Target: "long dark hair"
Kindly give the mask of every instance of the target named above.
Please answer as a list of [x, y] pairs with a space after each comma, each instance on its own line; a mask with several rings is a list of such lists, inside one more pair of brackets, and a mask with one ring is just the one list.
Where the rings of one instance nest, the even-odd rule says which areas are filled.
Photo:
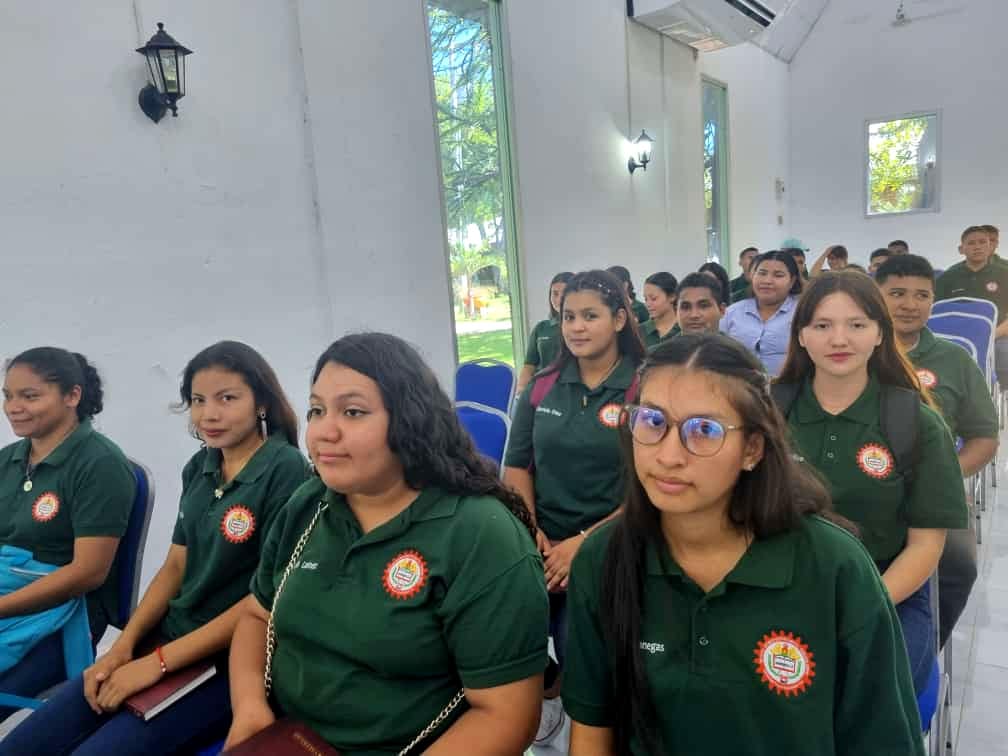
[[193, 377], [202, 369], [217, 368], [240, 375], [252, 391], [256, 405], [265, 411], [268, 435], [280, 434], [294, 447], [298, 447], [298, 424], [297, 417], [288, 400], [273, 369], [255, 349], [243, 343], [235, 341], [221, 341], [202, 350], [189, 361], [184, 370], [180, 386], [181, 409], [187, 409], [191, 406]]
[[[628, 295], [624, 290], [619, 280], [607, 271], [597, 270], [590, 270], [577, 273], [568, 281], [561, 305], [562, 312], [568, 295], [581, 291], [591, 291], [599, 295], [614, 317], [622, 309], [626, 314], [626, 323], [617, 336], [617, 348], [621, 356], [629, 356], [636, 367], [643, 361], [647, 351], [641, 337]], [[557, 358], [542, 373], [562, 370], [574, 357], [566, 343], [565, 339], [561, 338]]]
[[441, 387], [435, 375], [412, 346], [398, 337], [384, 333], [368, 332], [344, 336], [326, 349], [318, 359], [311, 378], [313, 384], [325, 366], [331, 363], [347, 367], [371, 379], [378, 385], [389, 419], [387, 444], [403, 466], [405, 484], [416, 491], [436, 486], [450, 493], [465, 496], [491, 496], [497, 499], [519, 519], [533, 537], [535, 532], [531, 517], [521, 497], [503, 486], [493, 465], [478, 453], [469, 435], [461, 426], [452, 403]]
[[[653, 369], [668, 366], [712, 373], [739, 414], [747, 436], [760, 435], [764, 438], [763, 458], [753, 470], [741, 472], [729, 504], [728, 517], [737, 528], [759, 540], [797, 528], [802, 517], [809, 514], [829, 514], [830, 496], [816, 474], [795, 460], [788, 442], [786, 422], [771, 399], [764, 369], [760, 362], [735, 340], [719, 334], [686, 335], [664, 342], [651, 352], [641, 369], [642, 387]], [[636, 473], [627, 475], [623, 516], [614, 523], [602, 571], [599, 615], [606, 644], [611, 652], [615, 753], [619, 756], [630, 756], [630, 740], [636, 735], [647, 753], [661, 753], [657, 711], [649, 686], [640, 648], [647, 549], [666, 549], [658, 510], [651, 502]], [[619, 432], [626, 469], [633, 472], [633, 442], [624, 418]]]
[[[797, 263], [792, 254], [784, 250], [772, 250], [757, 256], [754, 260], [751, 267], [754, 279], [759, 266], [764, 262], [771, 261], [777, 261], [784, 264], [793, 280], [789, 291], [789, 295], [796, 295], [801, 294], [804, 284], [804, 280], [802, 276]], [[755, 288], [753, 295], [755, 298]]]
[[722, 290], [721, 303], [727, 305], [729, 302], [731, 286], [730, 279], [726, 270], [723, 266], [714, 261], [709, 261], [700, 266], [697, 272], [710, 274], [717, 278]]
[[636, 299], [636, 293], [629, 270], [625, 267], [620, 265], [614, 265], [606, 269], [607, 272], [615, 277], [619, 282], [627, 284], [627, 293], [631, 301]]
[[776, 382], [800, 384], [814, 375], [815, 366], [807, 352], [799, 343], [800, 331], [810, 324], [820, 303], [829, 295], [837, 293], [847, 294], [872, 322], [878, 324], [882, 337], [881, 344], [875, 348], [868, 362], [868, 371], [882, 384], [911, 389], [920, 393], [923, 401], [934, 408], [934, 403], [930, 393], [922, 387], [915, 371], [896, 343], [892, 319], [878, 287], [873, 279], [858, 272], [835, 271], [822, 273], [811, 280], [798, 302], [792, 319], [788, 354]]
[[550, 317], [553, 319], [558, 319], [560, 314], [558, 310], [553, 306], [552, 299], [552, 288], [555, 284], [560, 283], [567, 284], [574, 274], [568, 271], [564, 271], [556, 274], [552, 279], [547, 294], [547, 298], [550, 311]]
[[75, 411], [79, 422], [89, 419], [100, 413], [103, 409], [104, 393], [101, 379], [95, 367], [90, 364], [84, 355], [56, 347], [38, 347], [24, 351], [7, 362], [6, 370], [20, 364], [27, 366], [45, 382], [57, 385], [64, 397], [76, 386], [80, 386], [81, 396]]

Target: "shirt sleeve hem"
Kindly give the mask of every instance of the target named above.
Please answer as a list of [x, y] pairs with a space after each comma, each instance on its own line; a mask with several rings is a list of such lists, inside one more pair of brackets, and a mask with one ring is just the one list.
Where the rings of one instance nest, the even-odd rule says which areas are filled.
[[952, 518], [938, 518], [928, 519], [924, 518], [908, 522], [907, 527], [918, 529], [966, 529], [969, 525], [969, 515], [965, 515]]
[[545, 645], [533, 653], [524, 657], [493, 667], [476, 670], [459, 670], [464, 687], [476, 689], [490, 688], [515, 682], [542, 673], [547, 665], [547, 650]]
[[609, 717], [606, 707], [582, 702], [566, 694], [563, 698], [563, 706], [568, 715], [574, 720], [585, 725], [595, 727], [611, 727], [612, 723]]
[[74, 538], [85, 537], [113, 537], [120, 538], [124, 536], [127, 529], [128, 523], [113, 523], [115, 524], [97, 525], [90, 525], [86, 527], [73, 527]]

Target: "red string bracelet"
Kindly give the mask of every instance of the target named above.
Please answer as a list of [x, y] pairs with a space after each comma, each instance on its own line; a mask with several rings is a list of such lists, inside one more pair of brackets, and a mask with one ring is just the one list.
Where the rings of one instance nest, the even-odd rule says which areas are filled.
[[167, 674], [168, 668], [165, 660], [163, 655], [162, 646], [158, 646], [155, 650], [156, 654], [158, 658], [162, 675]]

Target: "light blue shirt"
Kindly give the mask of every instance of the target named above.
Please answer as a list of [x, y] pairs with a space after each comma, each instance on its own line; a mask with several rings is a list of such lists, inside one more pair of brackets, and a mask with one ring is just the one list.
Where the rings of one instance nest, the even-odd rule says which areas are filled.
[[792, 295], [787, 297], [774, 314], [766, 322], [760, 317], [756, 300], [751, 298], [740, 301], [728, 307], [720, 323], [721, 332], [734, 338], [744, 345], [761, 360], [769, 374], [776, 378], [788, 353], [791, 323], [797, 298]]

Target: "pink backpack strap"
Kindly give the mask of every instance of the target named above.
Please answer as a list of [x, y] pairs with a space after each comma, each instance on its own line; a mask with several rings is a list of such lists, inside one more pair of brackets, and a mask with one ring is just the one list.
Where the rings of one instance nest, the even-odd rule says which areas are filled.
[[625, 402], [629, 404], [633, 401], [637, 393], [639, 385], [639, 373], [635, 372], [631, 385], [628, 388], [625, 393]]
[[557, 382], [559, 378], [559, 370], [553, 370], [537, 378], [536, 377], [530, 396], [530, 404], [533, 409], [537, 408], [541, 402]]

